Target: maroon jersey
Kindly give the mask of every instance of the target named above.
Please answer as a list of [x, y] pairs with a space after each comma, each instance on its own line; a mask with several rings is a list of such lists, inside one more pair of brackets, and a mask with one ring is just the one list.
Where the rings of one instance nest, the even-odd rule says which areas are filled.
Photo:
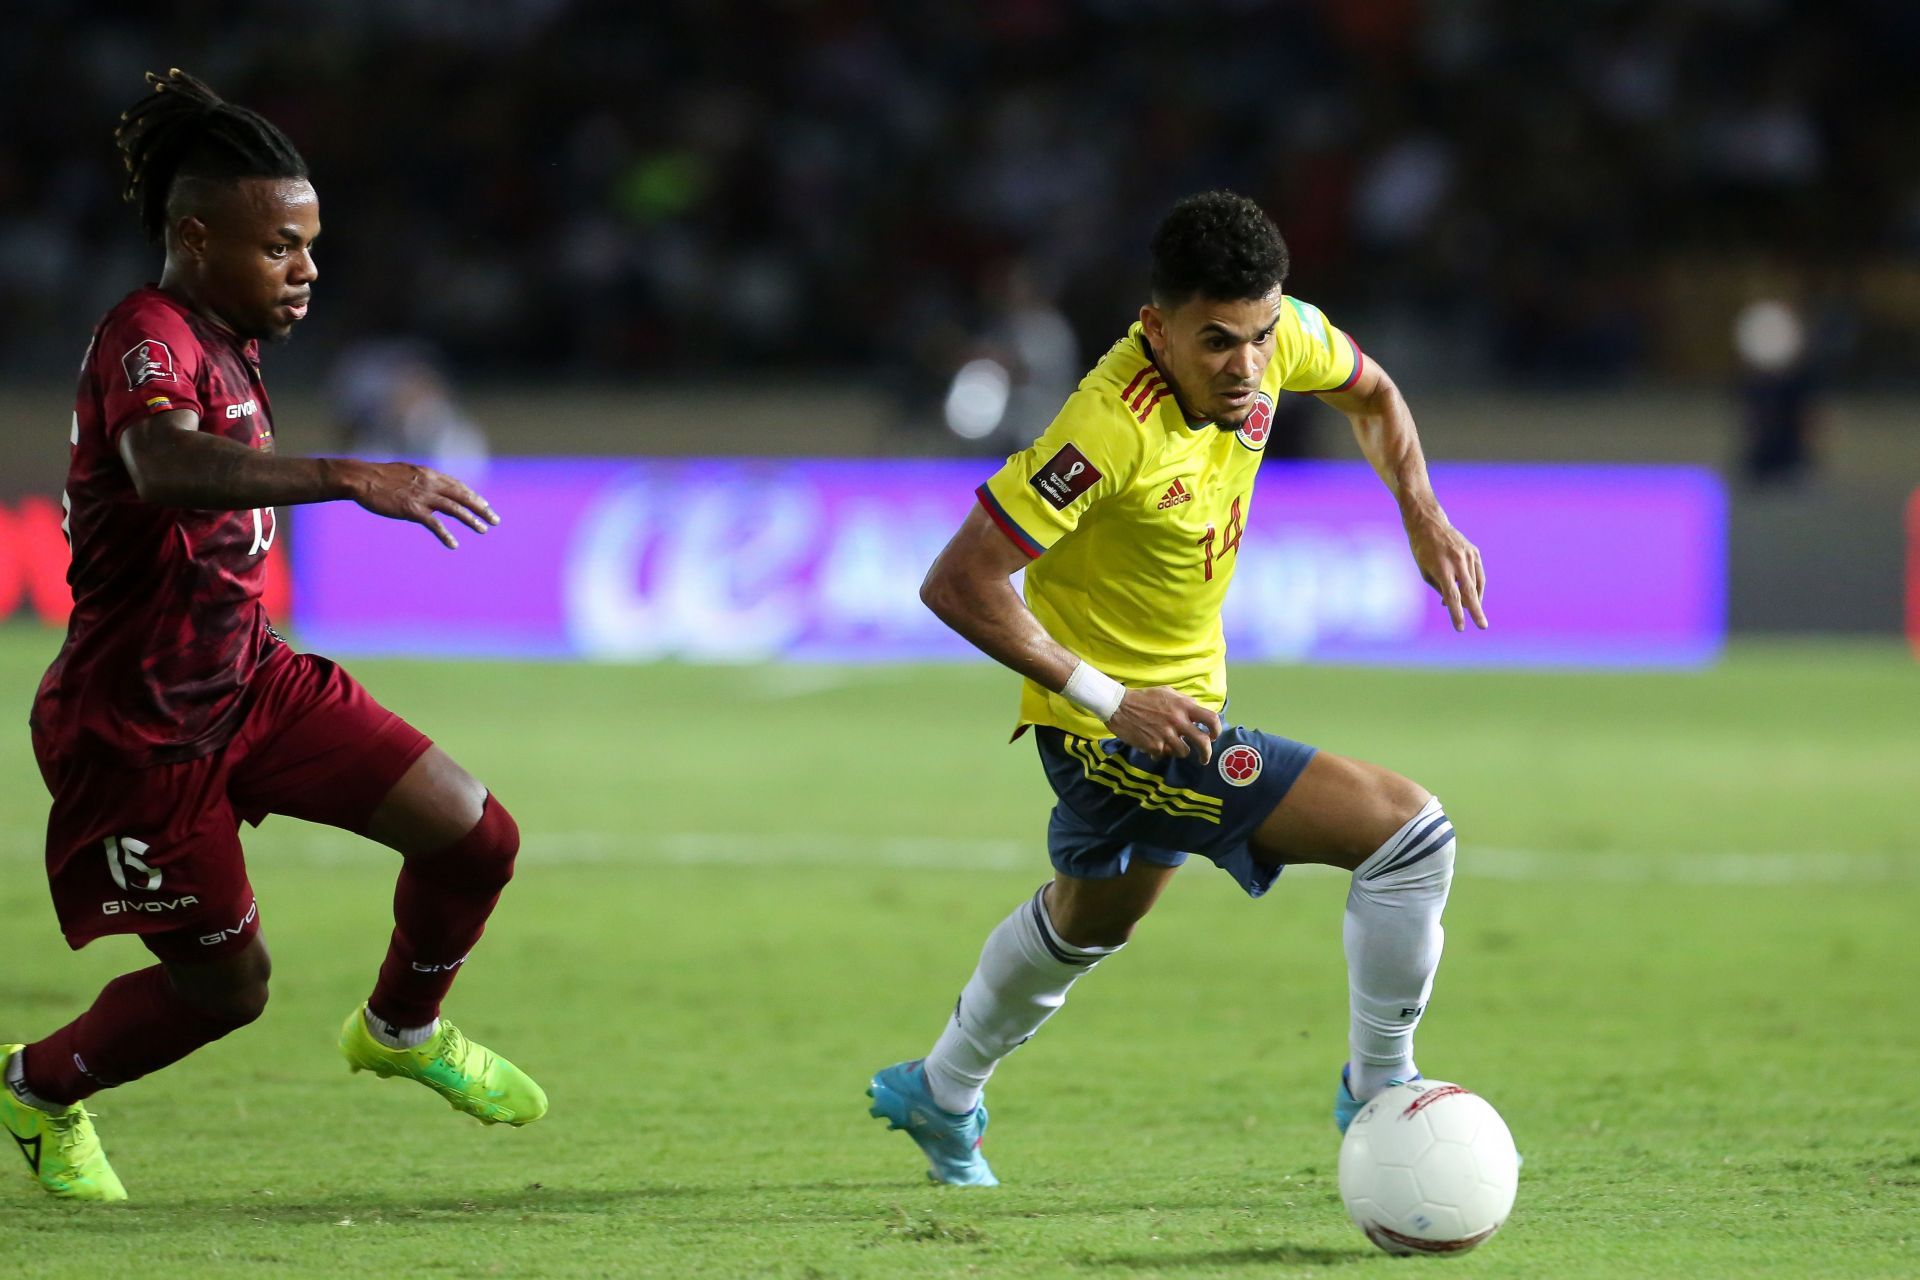
[[244, 690], [267, 651], [276, 644], [261, 606], [266, 554], [278, 530], [274, 510], [206, 511], [155, 506], [140, 500], [118, 450], [119, 434], [131, 425], [169, 410], [192, 410], [201, 430], [265, 450], [273, 449], [269, 404], [259, 373], [257, 343], [241, 340], [153, 286], [123, 298], [96, 327], [78, 382], [65, 506], [72, 559], [68, 577], [74, 600], [66, 641], [43, 680], [31, 717], [35, 728], [63, 750], [107, 750], [136, 765], [182, 761], [215, 752], [229, 741], [242, 719]]

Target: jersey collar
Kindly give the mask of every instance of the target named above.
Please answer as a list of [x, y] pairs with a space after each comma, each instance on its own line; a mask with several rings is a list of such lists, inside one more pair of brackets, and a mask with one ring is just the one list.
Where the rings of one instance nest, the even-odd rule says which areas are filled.
[[1182, 419], [1189, 430], [1195, 432], [1215, 425], [1211, 420], [1195, 423], [1187, 419], [1184, 406], [1177, 388], [1172, 379], [1158, 365], [1150, 346], [1145, 337], [1143, 327], [1136, 321], [1133, 327], [1134, 333], [1140, 352], [1161, 377], [1181, 413]]
[[180, 313], [182, 317], [218, 335], [220, 339], [230, 345], [249, 363], [257, 367], [261, 361], [259, 340], [253, 339], [241, 340], [238, 334], [219, 321], [202, 315], [187, 301], [164, 288], [157, 282], [149, 282], [145, 288]]

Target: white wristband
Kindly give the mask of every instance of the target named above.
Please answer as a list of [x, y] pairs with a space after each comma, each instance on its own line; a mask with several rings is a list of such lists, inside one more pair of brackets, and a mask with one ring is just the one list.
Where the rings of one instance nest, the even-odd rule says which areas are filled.
[[1073, 670], [1061, 692], [1067, 700], [1105, 723], [1117, 713], [1126, 692], [1125, 686], [1082, 660]]

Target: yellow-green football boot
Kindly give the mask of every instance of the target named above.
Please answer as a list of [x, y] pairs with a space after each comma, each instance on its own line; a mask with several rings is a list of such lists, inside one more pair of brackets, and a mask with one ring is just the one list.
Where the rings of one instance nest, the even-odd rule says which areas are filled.
[[[66, 1199], [102, 1202], [127, 1201], [127, 1192], [106, 1159], [88, 1112], [80, 1102], [52, 1112], [25, 1105], [0, 1083], [0, 1121], [19, 1148], [34, 1176], [48, 1193]], [[0, 1081], [14, 1055], [24, 1047], [19, 1044], [0, 1044]]]
[[548, 1111], [548, 1099], [539, 1085], [511, 1062], [473, 1041], [443, 1017], [435, 1036], [415, 1048], [391, 1049], [376, 1041], [367, 1029], [363, 1006], [351, 1012], [340, 1034], [339, 1047], [353, 1071], [370, 1071], [381, 1077], [399, 1076], [419, 1081], [445, 1098], [454, 1108], [489, 1124], [526, 1125], [538, 1119]]

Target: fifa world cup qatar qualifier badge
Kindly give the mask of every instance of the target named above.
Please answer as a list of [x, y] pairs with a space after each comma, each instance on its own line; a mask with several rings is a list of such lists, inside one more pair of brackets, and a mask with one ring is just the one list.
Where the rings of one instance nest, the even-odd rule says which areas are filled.
[[1102, 473], [1070, 442], [1064, 446], [1028, 481], [1055, 510], [1063, 510], [1102, 478]]
[[1236, 432], [1236, 437], [1245, 447], [1257, 451], [1262, 450], [1270, 434], [1275, 408], [1274, 400], [1264, 391], [1257, 394], [1247, 417]]
[[122, 358], [123, 369], [128, 380], [128, 390], [134, 390], [148, 381], [175, 379], [173, 355], [167, 344], [156, 339], [144, 339], [129, 350]]

